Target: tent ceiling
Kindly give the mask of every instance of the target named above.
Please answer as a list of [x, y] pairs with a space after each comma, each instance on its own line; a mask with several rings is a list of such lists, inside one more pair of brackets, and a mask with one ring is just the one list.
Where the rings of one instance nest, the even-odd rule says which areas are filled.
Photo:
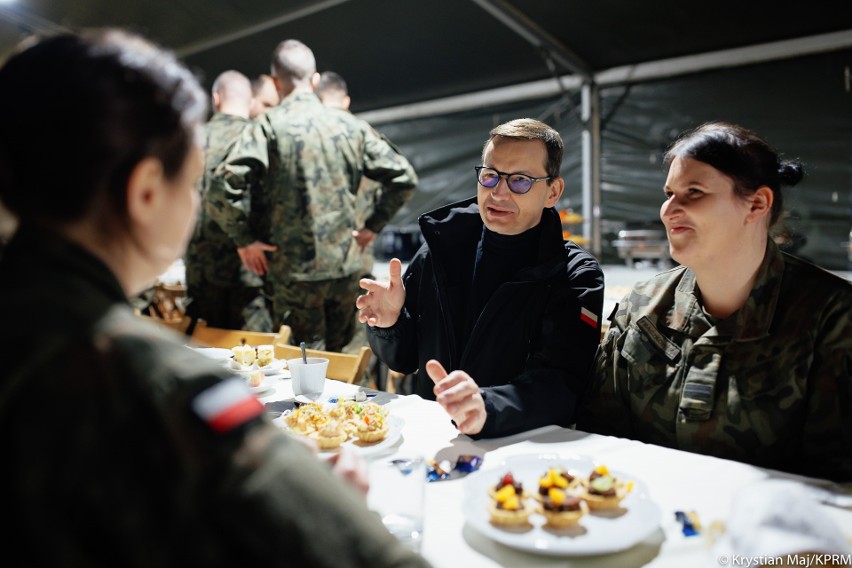
[[[719, 0], [712, 2], [596, 0], [296, 0], [123, 0], [17, 0], [0, 4], [0, 59], [30, 32], [47, 33], [62, 30], [119, 24], [139, 31], [172, 49], [200, 74], [207, 85], [223, 70], [236, 69], [252, 76], [268, 71], [270, 54], [276, 43], [287, 38], [299, 38], [314, 49], [320, 70], [333, 69], [349, 81], [355, 111], [378, 109], [576, 73], [583, 66], [592, 73], [621, 66], [852, 29], [852, 12], [841, 9], [842, 3], [820, 0], [810, 2]], [[503, 13], [506, 21], [523, 25], [508, 26], [494, 15]], [[529, 39], [537, 37], [546, 49], [534, 46]]]

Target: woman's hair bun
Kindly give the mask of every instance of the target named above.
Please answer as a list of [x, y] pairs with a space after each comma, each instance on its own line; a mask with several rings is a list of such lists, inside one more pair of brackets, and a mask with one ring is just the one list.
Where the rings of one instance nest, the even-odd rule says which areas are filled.
[[804, 169], [802, 163], [791, 161], [782, 161], [779, 165], [778, 171], [781, 183], [784, 185], [793, 186], [800, 182], [804, 176]]

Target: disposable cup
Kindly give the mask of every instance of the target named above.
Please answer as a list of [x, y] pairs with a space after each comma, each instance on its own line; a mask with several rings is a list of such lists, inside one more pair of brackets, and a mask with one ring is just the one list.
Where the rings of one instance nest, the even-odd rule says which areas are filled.
[[370, 489], [368, 495], [368, 507], [379, 515], [383, 523], [390, 533], [403, 543], [416, 551], [420, 551], [423, 532], [424, 495], [426, 484], [426, 461], [422, 456], [407, 454], [397, 454], [371, 462], [369, 468]]
[[300, 358], [288, 360], [288, 366], [292, 379], [292, 384], [294, 395], [307, 394], [313, 394], [322, 393], [325, 383], [326, 374], [329, 362], [329, 358], [313, 357], [307, 357], [307, 364]]

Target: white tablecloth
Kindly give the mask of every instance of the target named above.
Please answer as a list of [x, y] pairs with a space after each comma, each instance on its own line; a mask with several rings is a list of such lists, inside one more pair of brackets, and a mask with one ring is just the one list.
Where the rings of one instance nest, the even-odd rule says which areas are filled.
[[[638, 566], [669, 567], [719, 566], [717, 554], [703, 536], [685, 537], [674, 517], [675, 511], [696, 511], [704, 527], [727, 518], [736, 491], [750, 483], [775, 477], [793, 477], [736, 462], [557, 427], [547, 427], [511, 437], [477, 441], [458, 433], [439, 404], [415, 396], [403, 396], [388, 403], [387, 408], [405, 421], [402, 439], [395, 450], [415, 451], [429, 458], [454, 462], [459, 455], [474, 454], [484, 457], [482, 468], [493, 467], [508, 456], [537, 453], [586, 456], [615, 470], [628, 472], [647, 485], [651, 497], [662, 509], [662, 525], [648, 538], [628, 550], [612, 554], [582, 557], [557, 557], [540, 555], [507, 547], [484, 536], [466, 523], [462, 509], [463, 479], [428, 483], [426, 493], [426, 507], [422, 554], [437, 567], [509, 567], [554, 566], [622, 567]], [[852, 511], [821, 505], [821, 510], [833, 520], [852, 543]], [[289, 380], [277, 380], [274, 391], [260, 399], [265, 402], [293, 397]], [[348, 395], [357, 391], [359, 387], [335, 381], [327, 381], [324, 395]], [[729, 566], [738, 565], [729, 557]]]

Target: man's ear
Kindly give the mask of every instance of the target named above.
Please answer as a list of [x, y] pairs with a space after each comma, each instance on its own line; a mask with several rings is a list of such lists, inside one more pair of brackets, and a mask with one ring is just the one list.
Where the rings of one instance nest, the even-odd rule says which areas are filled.
[[772, 207], [774, 200], [774, 192], [767, 186], [760, 186], [750, 197], [750, 210], [746, 220], [754, 221], [763, 219], [771, 215]]
[[315, 71], [311, 77], [311, 78], [310, 82], [312, 90], [314, 90], [315, 91], [319, 84], [321, 77], [320, 73], [316, 72]]
[[131, 222], [147, 226], [162, 213], [159, 202], [162, 198], [164, 186], [164, 175], [162, 163], [157, 158], [147, 157], [135, 165], [128, 179], [126, 194], [128, 216]]
[[218, 92], [214, 92], [212, 95], [212, 105], [215, 110], [218, 110], [221, 103], [221, 98]]
[[546, 208], [554, 207], [560, 198], [564, 191], [564, 180], [561, 176], [553, 179], [547, 188], [547, 194], [545, 204]]

